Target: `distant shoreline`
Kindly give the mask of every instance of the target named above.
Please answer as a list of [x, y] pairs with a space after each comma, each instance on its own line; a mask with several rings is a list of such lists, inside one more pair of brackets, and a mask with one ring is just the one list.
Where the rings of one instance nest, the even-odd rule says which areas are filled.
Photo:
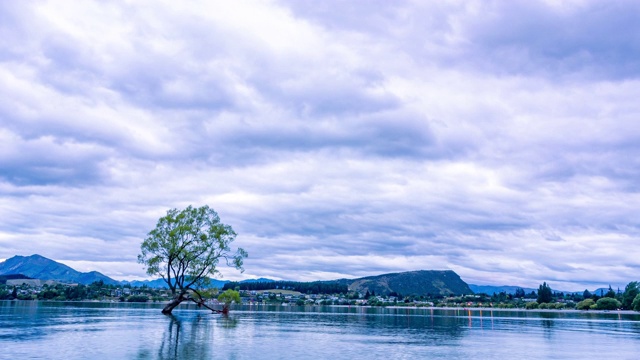
[[[243, 304], [240, 306], [270, 306], [293, 307], [331, 307], [354, 308], [372, 308], [401, 309], [441, 310], [461, 312], [475, 312], [479, 313], [486, 312], [510, 312], [533, 313], [562, 313], [605, 314], [636, 315], [640, 315], [640, 312], [629, 310], [587, 310], [565, 309], [542, 309], [506, 308], [472, 307], [446, 307], [424, 306], [379, 306], [357, 305], [306, 305], [302, 306], [298, 305], [268, 304]], [[166, 304], [164, 302], [128, 302], [97, 300], [78, 300], [80, 301], [68, 300], [63, 301], [55, 300], [15, 300], [0, 300], [0, 302], [42, 303], [92, 303], [115, 304], [160, 305]], [[181, 306], [190, 307], [190, 306], [197, 307], [193, 304], [181, 304]]]
[[[527, 312], [550, 313], [587, 313], [610, 314], [633, 314], [640, 315], [640, 312], [635, 311], [631, 310], [587, 310], [565, 309], [535, 309], [513, 308], [510, 309], [506, 308], [491, 308], [483, 307], [477, 308], [467, 307], [463, 308], [455, 307], [423, 307], [426, 309], [439, 309], [450, 310], [479, 311], [513, 312]], [[402, 308], [401, 306], [396, 308]]]

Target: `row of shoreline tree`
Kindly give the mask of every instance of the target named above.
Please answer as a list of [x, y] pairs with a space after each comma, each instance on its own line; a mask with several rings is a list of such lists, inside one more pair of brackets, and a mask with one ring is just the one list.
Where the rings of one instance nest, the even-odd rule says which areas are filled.
[[[497, 293], [491, 295], [483, 294], [464, 295], [455, 297], [420, 295], [405, 295], [394, 293], [378, 295], [368, 291], [364, 294], [348, 291], [332, 282], [265, 282], [241, 283], [246, 288], [233, 287], [236, 283], [230, 283], [222, 290], [226, 297], [221, 298], [218, 294], [220, 290], [213, 289], [201, 290], [201, 294], [210, 298], [216, 296], [223, 302], [250, 303], [263, 301], [269, 303], [292, 302], [298, 305], [311, 303], [307, 299], [323, 299], [322, 304], [344, 304], [378, 306], [412, 306], [467, 307], [520, 308], [531, 309], [626, 310], [640, 311], [640, 283], [634, 280], [626, 286], [624, 291], [615, 292], [611, 288], [605, 293], [593, 294], [587, 290], [582, 293], [571, 293], [553, 292], [546, 282], [540, 285], [537, 292], [533, 291], [527, 294], [521, 289], [517, 289], [515, 294]], [[89, 285], [67, 285], [63, 284], [47, 285], [35, 288], [25, 284], [18, 286], [0, 285], [0, 300], [27, 300], [80, 301], [90, 300], [131, 302], [164, 301], [170, 300], [170, 293], [165, 289], [156, 289], [143, 286], [138, 288], [129, 286], [121, 287], [95, 282]], [[285, 294], [290, 294], [293, 300], [284, 302]], [[276, 297], [273, 293], [284, 290], [284, 294]], [[269, 296], [260, 296], [262, 292], [269, 292]], [[326, 287], [311, 287], [320, 283]], [[240, 292], [244, 296], [244, 302], [240, 296]]]
[[554, 292], [546, 282], [540, 285], [537, 293], [533, 292], [527, 295], [522, 288], [517, 289], [513, 298], [523, 298], [527, 296], [531, 298], [536, 298], [535, 302], [528, 302], [526, 306], [530, 309], [537, 308], [549, 308], [549, 305], [542, 305], [568, 301], [577, 301], [575, 308], [579, 310], [591, 310], [595, 309], [602, 310], [616, 310], [616, 309], [640, 311], [640, 283], [637, 281], [631, 281], [625, 288], [624, 292], [619, 291], [615, 292], [610, 286], [606, 293], [598, 295], [585, 290], [580, 296], [576, 293], [565, 294], [561, 292]]
[[347, 286], [336, 281], [322, 281], [306, 282], [284, 281], [270, 281], [266, 282], [259, 281], [255, 282], [232, 282], [226, 283], [221, 290], [233, 289], [251, 291], [257, 291], [272, 290], [274, 289], [295, 291], [306, 294], [346, 294], [349, 290]]

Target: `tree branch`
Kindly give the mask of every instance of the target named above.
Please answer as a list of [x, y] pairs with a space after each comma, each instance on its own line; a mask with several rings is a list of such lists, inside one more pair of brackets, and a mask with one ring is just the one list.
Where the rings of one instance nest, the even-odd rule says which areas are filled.
[[199, 308], [200, 307], [204, 307], [210, 310], [215, 313], [225, 313], [224, 309], [222, 310], [215, 309], [208, 306], [202, 299], [199, 301], [191, 297], [187, 298], [187, 300], [189, 300], [197, 304]]

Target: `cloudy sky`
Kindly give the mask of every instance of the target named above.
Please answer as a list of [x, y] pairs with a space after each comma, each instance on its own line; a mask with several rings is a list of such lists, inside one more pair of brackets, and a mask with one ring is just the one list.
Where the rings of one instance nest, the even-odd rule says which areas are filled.
[[0, 1], [0, 259], [37, 253], [84, 271], [97, 270], [116, 279], [146, 279], [145, 271], [136, 261], [141, 241], [168, 209], [209, 204], [239, 234], [234, 244], [249, 251], [245, 273], [222, 268], [225, 280], [261, 277], [297, 280], [348, 278], [419, 269], [452, 269], [470, 284], [537, 286], [545, 280], [555, 289], [577, 290], [623, 285], [640, 277], [640, 3], [632, 1], [232, 1], [81, 1]]

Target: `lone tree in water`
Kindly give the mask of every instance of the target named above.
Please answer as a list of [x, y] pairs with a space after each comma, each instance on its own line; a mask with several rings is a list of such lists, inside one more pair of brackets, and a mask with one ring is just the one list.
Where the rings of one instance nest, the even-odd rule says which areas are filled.
[[222, 313], [227, 314], [230, 306], [232, 302], [240, 303], [241, 301], [239, 292], [231, 289], [228, 289], [222, 293], [218, 296], [218, 301], [224, 304], [223, 305]]
[[217, 266], [222, 259], [227, 265], [243, 271], [243, 261], [248, 255], [241, 247], [234, 252], [229, 247], [237, 235], [231, 227], [220, 222], [218, 214], [212, 209], [207, 206], [196, 208], [190, 206], [181, 211], [174, 209], [167, 211], [167, 215], [159, 219], [155, 229], [151, 231], [141, 245], [141, 252], [138, 256], [138, 262], [146, 267], [147, 274], [161, 277], [168, 285], [174, 297], [161, 311], [165, 314], [170, 314], [174, 308], [184, 301], [192, 301], [215, 312], [224, 312], [210, 308], [206, 305], [202, 293], [202, 289], [209, 285], [211, 276], [218, 274]]

